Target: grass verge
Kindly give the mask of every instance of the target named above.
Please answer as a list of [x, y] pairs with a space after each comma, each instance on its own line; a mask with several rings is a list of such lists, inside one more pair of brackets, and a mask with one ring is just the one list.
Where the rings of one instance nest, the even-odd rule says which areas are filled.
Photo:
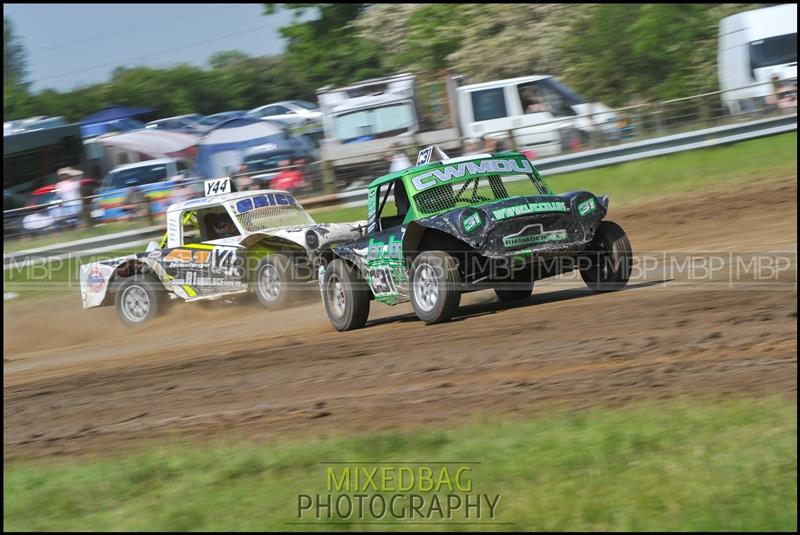
[[83, 228], [52, 232], [43, 235], [11, 239], [4, 241], [4, 252], [14, 252], [43, 247], [50, 245], [111, 234], [138, 229], [144, 229], [151, 225], [145, 220], [140, 221], [120, 222], [109, 223]]
[[[514, 421], [478, 420], [464, 427], [264, 443], [214, 444], [205, 448], [175, 443], [118, 458], [6, 463], [4, 478], [4, 528], [10, 530], [305, 530], [336, 523], [349, 530], [449, 529], [560, 530], [797, 531], [797, 404], [782, 397], [754, 400], [684, 400], [575, 412], [559, 411], [533, 419]], [[464, 511], [453, 511], [452, 520], [437, 525], [359, 524], [358, 517], [317, 523], [308, 513], [298, 521], [298, 494], [326, 495], [326, 461], [423, 462], [435, 471], [442, 467], [431, 462], [450, 461], [451, 473], [461, 466], [470, 466], [471, 494], [501, 495], [494, 520], [484, 516], [482, 521], [509, 523], [498, 526], [465, 524]], [[412, 489], [424, 497], [428, 505], [432, 495]], [[397, 512], [408, 503], [398, 499]], [[299, 521], [314, 522], [309, 525], [292, 524]], [[436, 513], [431, 520], [443, 522]]]
[[[549, 177], [544, 173], [546, 179], [555, 192], [583, 190], [590, 191], [598, 195], [610, 195], [612, 209], [616, 204], [636, 202], [665, 195], [706, 189], [728, 183], [734, 186], [746, 182], [754, 182], [795, 175], [797, 171], [797, 133], [790, 133], [732, 144], [685, 152], [589, 170], [557, 175]], [[313, 211], [314, 218], [320, 222], [340, 222], [366, 219], [366, 207], [361, 206], [348, 208], [330, 208]]]
[[635, 202], [670, 194], [697, 191], [725, 184], [733, 186], [747, 182], [754, 183], [765, 180], [797, 175], [797, 133], [789, 133], [775, 136], [641, 160], [617, 165], [555, 176], [547, 181], [556, 192], [587, 190], [599, 195], [608, 194], [613, 204]]

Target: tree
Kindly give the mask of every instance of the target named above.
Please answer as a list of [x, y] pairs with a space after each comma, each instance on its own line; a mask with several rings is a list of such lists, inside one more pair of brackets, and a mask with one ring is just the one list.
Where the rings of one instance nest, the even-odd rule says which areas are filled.
[[571, 4], [468, 4], [462, 8], [463, 19], [469, 22], [464, 25], [462, 46], [451, 55], [452, 66], [467, 77], [470, 83], [502, 78], [536, 74], [562, 75], [567, 58], [563, 57], [562, 45], [568, 32], [570, 21], [584, 6]]
[[648, 100], [663, 100], [716, 90], [719, 86], [716, 73], [717, 36], [719, 20], [723, 17], [737, 12], [765, 6], [761, 4], [603, 4], [583, 6], [583, 10], [577, 10], [564, 44], [565, 78], [575, 88], [595, 100], [601, 100], [613, 105], [626, 105], [634, 94]]
[[355, 23], [355, 28], [359, 35], [366, 45], [378, 49], [382, 64], [387, 68], [396, 71], [410, 69], [410, 45], [408, 37], [408, 23], [410, 15], [424, 6], [420, 4], [381, 4], [370, 7], [362, 12]]
[[451, 68], [468, 77], [471, 82], [479, 82], [504, 77], [545, 72], [559, 74], [562, 66], [561, 44], [567, 31], [571, 13], [582, 6], [515, 4], [464, 4], [394, 5], [386, 4], [370, 8], [359, 18], [358, 26], [361, 37], [380, 49], [383, 63], [395, 70], [434, 71]]
[[375, 4], [273, 4], [265, 6], [265, 15], [286, 8], [294, 14], [292, 22], [280, 30], [288, 45], [282, 55], [255, 57], [230, 49], [210, 56], [206, 69], [185, 64], [161, 69], [128, 66], [116, 68], [108, 81], [61, 92], [50, 90], [30, 94], [25, 53], [10, 20], [4, 16], [4, 115], [8, 120], [34, 115], [60, 115], [73, 122], [111, 104], [152, 107], [162, 116], [253, 108], [270, 102], [292, 99], [315, 100], [316, 89], [327, 84], [341, 85], [369, 78], [410, 70], [418, 75], [420, 102], [426, 116], [439, 123], [446, 117], [444, 79], [446, 68], [465, 75], [468, 83], [532, 74], [553, 74], [590, 99], [616, 106], [628, 104], [635, 95], [651, 100], [663, 100], [717, 89], [716, 66], [718, 20], [733, 13], [765, 6], [761, 4]]
[[8, 17], [4, 16], [4, 72], [3, 76], [4, 92], [4, 119], [15, 119], [24, 117], [28, 112], [28, 99], [27, 62], [25, 50], [14, 31], [13, 22]]
[[213, 54], [208, 61], [208, 64], [214, 69], [221, 69], [245, 62], [251, 57], [246, 54], [236, 50], [232, 50], [230, 51], [222, 51]]
[[4, 16], [4, 80], [24, 84], [27, 73], [27, 63], [25, 50], [14, 31], [13, 23], [8, 17]]
[[[292, 10], [294, 14], [294, 21], [289, 25], [281, 28], [280, 33], [287, 41], [287, 49], [285, 55], [288, 67], [302, 73], [314, 89], [330, 84], [340, 85], [388, 73], [381, 62], [378, 52], [361, 39], [355, 26], [355, 21], [367, 8], [368, 4], [283, 4], [284, 8]], [[300, 17], [310, 10], [316, 10], [317, 18], [306, 21], [300, 21]], [[272, 14], [278, 9], [277, 5], [265, 5], [265, 14]]]

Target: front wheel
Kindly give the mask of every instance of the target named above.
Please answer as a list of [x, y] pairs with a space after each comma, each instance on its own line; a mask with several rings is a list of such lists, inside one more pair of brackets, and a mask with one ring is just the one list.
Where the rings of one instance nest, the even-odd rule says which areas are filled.
[[338, 331], [346, 331], [360, 328], [364, 326], [368, 318], [370, 303], [370, 288], [355, 267], [340, 259], [335, 259], [328, 266], [325, 272], [323, 283], [323, 301], [329, 320]]
[[459, 307], [461, 295], [460, 287], [460, 275], [454, 258], [445, 251], [427, 251], [419, 254], [412, 264], [410, 281], [411, 285], [411, 298], [412, 306], [418, 318], [429, 324], [441, 323], [449, 320], [455, 313]]
[[587, 248], [587, 254], [584, 258], [589, 261], [587, 266], [581, 270], [581, 275], [586, 284], [595, 292], [605, 292], [619, 290], [625, 287], [630, 277], [631, 271], [632, 248], [627, 236], [620, 226], [610, 221], [602, 221], [599, 226], [592, 241]]
[[254, 291], [261, 305], [270, 310], [277, 310], [290, 306], [292, 298], [291, 286], [292, 280], [292, 262], [285, 254], [274, 254], [262, 258], [256, 269], [254, 279]]
[[148, 322], [158, 315], [160, 307], [166, 300], [166, 293], [161, 282], [150, 276], [138, 274], [123, 280], [116, 291], [115, 303], [118, 315], [122, 322], [129, 327], [134, 327], [142, 325]]

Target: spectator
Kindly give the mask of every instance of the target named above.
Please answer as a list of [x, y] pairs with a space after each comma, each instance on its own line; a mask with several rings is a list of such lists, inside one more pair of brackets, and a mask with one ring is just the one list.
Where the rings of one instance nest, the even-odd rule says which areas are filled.
[[550, 111], [549, 105], [545, 102], [536, 97], [534, 97], [530, 104], [526, 107], [526, 113], [533, 113], [546, 112]]
[[474, 139], [475, 138], [471, 138], [466, 140], [465, 145], [464, 155], [469, 155], [480, 154], [480, 149], [478, 140]]
[[771, 77], [771, 90], [770, 94], [765, 97], [765, 100], [769, 110], [777, 109], [779, 87], [780, 87], [779, 77], [775, 72]]
[[793, 86], [785, 82], [780, 81], [777, 75], [773, 75], [772, 79], [773, 83], [773, 91], [777, 101], [777, 107], [784, 113], [793, 113], [796, 109], [796, 85]]
[[147, 217], [150, 225], [154, 224], [152, 213], [150, 209], [150, 204], [143, 191], [138, 186], [134, 186], [129, 189], [126, 201], [125, 209], [129, 219]]
[[498, 152], [498, 140], [495, 138], [488, 135], [485, 135], [481, 137], [483, 144], [483, 153], [493, 154]]
[[540, 91], [534, 87], [525, 87], [520, 90], [520, 97], [525, 114], [550, 111], [550, 108]]
[[82, 204], [81, 199], [80, 182], [81, 172], [68, 167], [59, 169], [58, 174], [60, 180], [56, 185], [55, 189], [59, 199], [63, 201], [60, 212], [61, 216], [68, 217], [74, 216], [80, 213]]
[[248, 170], [248, 164], [242, 163], [237, 170], [237, 174], [235, 184], [238, 191], [246, 191], [258, 189], [253, 178], [249, 175]]
[[87, 227], [91, 225], [91, 217], [92, 201], [91, 196], [94, 195], [95, 191], [96, 180], [92, 179], [79, 179], [80, 189], [80, 194], [82, 198], [81, 215], [81, 227]]
[[178, 179], [174, 190], [171, 197], [171, 203], [175, 204], [189, 200], [194, 196], [194, 190], [190, 187], [188, 179]]
[[391, 151], [387, 156], [387, 160], [390, 160], [390, 164], [389, 173], [395, 173], [410, 168], [412, 165], [410, 161], [399, 143], [393, 143], [391, 147]]
[[305, 161], [304, 157], [295, 159], [291, 168], [289, 166], [289, 160], [284, 160], [280, 162], [281, 171], [272, 179], [270, 187], [274, 189], [278, 189], [293, 192], [300, 190], [306, 186], [306, 184], [303, 179], [301, 168]]

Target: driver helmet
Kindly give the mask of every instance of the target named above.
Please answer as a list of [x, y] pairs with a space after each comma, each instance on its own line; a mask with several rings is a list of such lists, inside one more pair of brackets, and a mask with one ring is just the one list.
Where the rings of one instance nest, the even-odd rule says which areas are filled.
[[235, 234], [236, 230], [232, 222], [228, 219], [224, 217], [219, 217], [214, 221], [213, 226], [214, 229], [217, 234], [227, 236], [233, 234]]

